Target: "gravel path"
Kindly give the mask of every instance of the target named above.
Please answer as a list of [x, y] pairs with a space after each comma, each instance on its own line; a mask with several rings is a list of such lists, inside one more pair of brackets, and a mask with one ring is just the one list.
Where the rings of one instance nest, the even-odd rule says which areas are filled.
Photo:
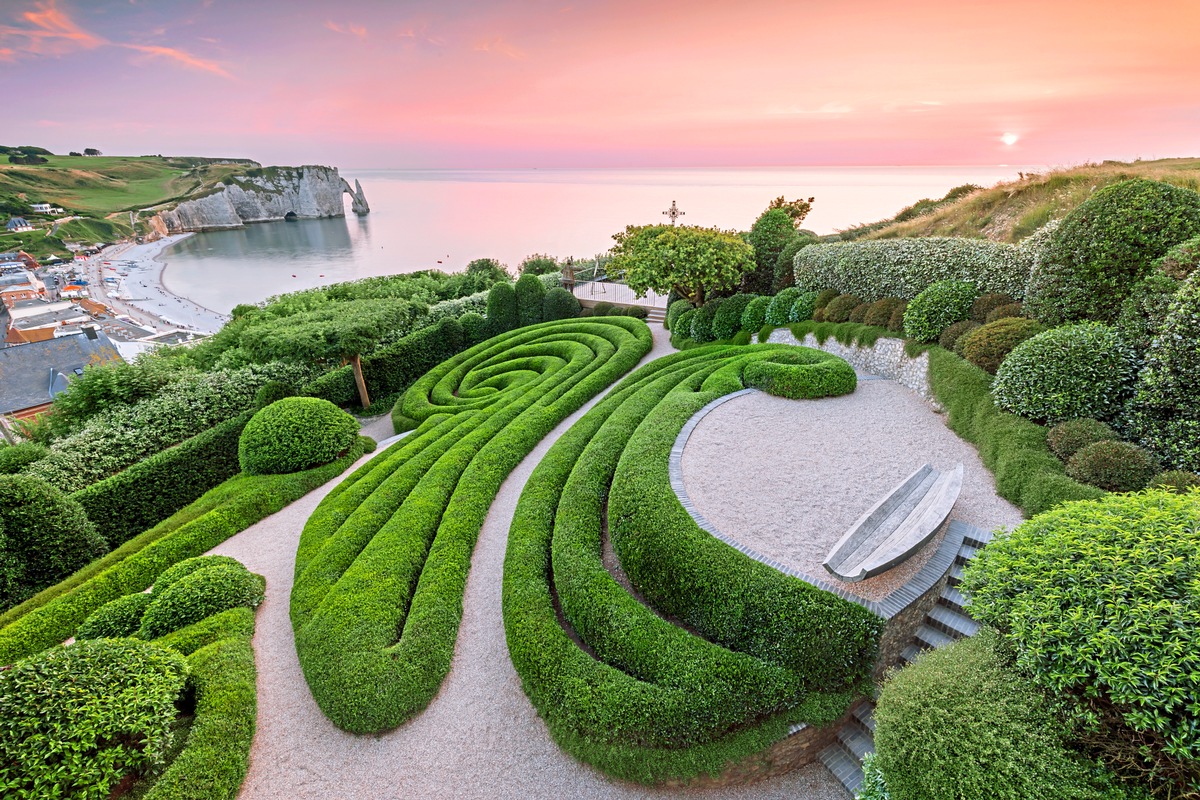
[[[845, 800], [849, 795], [819, 763], [766, 782], [725, 789], [658, 790], [612, 782], [568, 756], [555, 745], [522, 690], [507, 653], [501, 613], [501, 584], [508, 525], [527, 478], [553, 441], [591, 404], [553, 430], [505, 481], [481, 531], [466, 586], [463, 617], [452, 668], [437, 697], [424, 713], [391, 733], [375, 736], [354, 736], [338, 730], [324, 718], [312, 699], [297, 662], [288, 612], [297, 540], [305, 521], [336, 480], [215, 548], [213, 552], [234, 556], [267, 579], [266, 599], [259, 611], [254, 643], [258, 668], [258, 728], [252, 749], [250, 770], [239, 796], [242, 800], [276, 799], [439, 798], [656, 798], [677, 796], [758, 800]], [[673, 352], [661, 327], [654, 324], [655, 346], [646, 361]]]
[[[973, 446], [956, 436], [922, 398], [891, 380], [872, 378], [859, 381], [858, 388], [849, 395], [812, 401], [794, 401], [756, 392], [735, 398], [715, 408], [696, 426], [683, 452], [681, 464], [685, 488], [696, 509], [719, 531], [782, 563], [816, 577], [829, 578], [821, 563], [855, 519], [926, 461], [939, 469], [950, 469], [960, 462], [964, 464], [963, 486], [951, 517], [989, 530], [1022, 522], [1021, 510], [996, 495], [994, 481]], [[937, 546], [934, 541], [908, 563], [870, 580], [846, 586], [863, 596], [877, 600], [917, 570]]]

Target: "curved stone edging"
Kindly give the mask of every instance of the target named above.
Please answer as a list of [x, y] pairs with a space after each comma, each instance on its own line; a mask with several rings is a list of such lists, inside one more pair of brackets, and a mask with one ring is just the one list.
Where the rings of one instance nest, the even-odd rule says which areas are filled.
[[[692, 503], [687, 493], [682, 474], [682, 456], [688, 440], [699, 423], [707, 414], [726, 402], [758, 390], [746, 389], [717, 398], [696, 412], [685, 424], [672, 446], [669, 458], [669, 477], [672, 488], [681, 504], [700, 528], [754, 560], [861, 606], [887, 620], [896, 616], [926, 595], [948, 572], [970, 526], [953, 519], [937, 551], [915, 576], [880, 601], [875, 601], [860, 597], [831, 582], [789, 567], [740, 543], [711, 524]], [[795, 337], [788, 335], [794, 342]]]

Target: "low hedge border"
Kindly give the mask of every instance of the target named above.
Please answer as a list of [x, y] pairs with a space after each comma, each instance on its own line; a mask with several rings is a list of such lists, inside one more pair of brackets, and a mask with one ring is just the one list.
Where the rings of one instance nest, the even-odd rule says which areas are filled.
[[[669, 486], [668, 458], [673, 439], [691, 415], [711, 399], [741, 388], [745, 364], [794, 349], [772, 344], [758, 347], [707, 346], [658, 359], [627, 378], [555, 443], [528, 480], [513, 519], [505, 563], [503, 610], [509, 651], [524, 688], [560, 747], [611, 776], [648, 783], [713, 776], [784, 737], [791, 722], [829, 723], [844, 711], [869, 671], [882, 622], [862, 608], [754, 562], [698, 529]], [[826, 639], [805, 623], [823, 608], [830, 611], [829, 625], [844, 620], [864, 633], [859, 663], [836, 656], [813, 666], [798, 643]], [[602, 523], [606, 513], [615, 543], [638, 591], [657, 597], [656, 606], [676, 615], [702, 635], [697, 635], [658, 616], [618, 584], [601, 561]], [[645, 567], [649, 550], [659, 550], [656, 561], [675, 577], [663, 584]], [[679, 596], [696, 589], [692, 577], [704, 584], [701, 600]], [[580, 648], [557, 615], [556, 600], [571, 631], [586, 643]], [[649, 536], [639, 554], [631, 540]], [[734, 616], [753, 622], [728, 627]], [[835, 682], [828, 672], [845, 670]]]
[[0, 664], [6, 664], [59, 643], [70, 637], [81, 622], [93, 611], [117, 597], [148, 588], [160, 573], [183, 559], [199, 555], [335, 477], [366, 452], [374, 450], [374, 442], [362, 437], [346, 456], [324, 467], [288, 475], [266, 476], [238, 476], [217, 487], [154, 528], [138, 536], [54, 587], [47, 589], [0, 617]]
[[72, 494], [72, 498], [81, 503], [88, 517], [103, 533], [110, 545], [114, 547], [149, 529], [189, 504], [209, 490], [239, 473], [238, 444], [240, 434], [254, 413], [252, 409], [177, 445], [152, 456], [118, 473]]
[[488, 340], [435, 367], [408, 390], [396, 407], [397, 423], [413, 423], [417, 431], [351, 475], [318, 506], [305, 527], [298, 550], [291, 613], [300, 663], [318, 706], [339, 727], [359, 734], [394, 728], [428, 706], [449, 669], [462, 611], [462, 599], [473, 546], [491, 503], [507, 475], [553, 427], [638, 362], [653, 344], [647, 324], [627, 316], [554, 321], [517, 329]]
[[752, 362], [746, 365], [743, 378], [746, 385], [776, 396], [792, 399], [810, 399], [847, 394], [854, 391], [858, 382], [854, 368], [842, 359], [820, 351], [797, 347], [797, 352], [790, 352]]

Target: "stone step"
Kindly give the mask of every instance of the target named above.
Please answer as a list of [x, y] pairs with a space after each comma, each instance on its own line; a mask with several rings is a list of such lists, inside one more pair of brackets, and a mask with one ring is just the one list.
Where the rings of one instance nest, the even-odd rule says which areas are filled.
[[666, 319], [666, 313], [665, 309], [653, 308], [648, 309], [647, 322], [658, 322], [660, 323]]
[[920, 647], [936, 649], [951, 644], [955, 639], [939, 630], [938, 630], [927, 624], [922, 624], [917, 630], [915, 635], [916, 643]]
[[875, 704], [868, 701], [859, 704], [854, 710], [852, 714], [853, 720], [857, 722], [863, 730], [872, 735], [875, 730], [875, 723], [873, 713], [875, 708]]
[[937, 605], [932, 608], [926, 617], [925, 623], [955, 639], [959, 639], [973, 636], [980, 627], [979, 623], [964, 614], [942, 605]]
[[947, 585], [943, 590], [939, 598], [939, 603], [951, 609], [960, 613], [966, 613], [965, 609], [967, 601], [965, 597], [957, 587], [952, 585]]
[[965, 543], [960, 548], [955, 559], [955, 563], [960, 565], [965, 564], [974, 557], [980, 548], [969, 545]]
[[860, 764], [870, 754], [874, 752], [874, 745], [872, 736], [862, 731], [856, 723], [848, 723], [841, 728], [838, 733], [838, 739], [852, 754]]
[[863, 780], [863, 775], [861, 765], [839, 740], [822, 750], [818, 755], [818, 759], [851, 794], [855, 795]]
[[919, 654], [923, 652], [923, 648], [914, 643], [909, 645], [902, 651], [901, 658], [906, 663], [912, 663]]
[[977, 549], [981, 549], [991, 542], [994, 533], [968, 525], [968, 529], [964, 536], [963, 544]]
[[947, 583], [951, 586], [957, 587], [962, 581], [963, 572], [961, 564], [955, 563], [951, 568], [948, 574], [949, 578]]

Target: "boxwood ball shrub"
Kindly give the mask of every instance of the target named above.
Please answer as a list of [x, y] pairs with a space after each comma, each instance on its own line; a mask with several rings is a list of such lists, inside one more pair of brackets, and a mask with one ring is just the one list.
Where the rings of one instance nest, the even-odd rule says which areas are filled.
[[962, 356], [991, 374], [995, 374], [1000, 365], [1013, 349], [1022, 342], [1044, 331], [1044, 326], [1033, 320], [1009, 317], [997, 320], [971, 331], [962, 344]]
[[1179, 494], [1184, 494], [1200, 488], [1200, 475], [1182, 470], [1170, 470], [1157, 474], [1150, 482], [1150, 488], [1166, 490]]
[[974, 284], [961, 281], [939, 281], [929, 286], [910, 301], [904, 315], [904, 329], [906, 337], [919, 342], [935, 342], [943, 331], [952, 324], [969, 318], [977, 292]]
[[815, 305], [816, 309], [822, 309], [839, 296], [842, 292], [826, 287], [819, 289]]
[[1060, 423], [1049, 430], [1046, 437], [1047, 446], [1063, 461], [1067, 461], [1079, 450], [1088, 445], [1105, 441], [1119, 441], [1120, 437], [1112, 427], [1095, 419], [1087, 418], [1077, 418]]
[[26, 465], [34, 463], [49, 454], [49, 449], [41, 444], [30, 442], [23, 442], [17, 444], [0, 447], [0, 474], [15, 474], [21, 471]]
[[1036, 270], [1030, 277], [1024, 302], [1031, 315], [1049, 326], [1083, 320], [1115, 323], [1122, 304], [1134, 286], [1171, 247], [1200, 233], [1200, 193], [1147, 179], [1134, 179], [1105, 186], [1069, 213], [1051, 237]]
[[999, 319], [1014, 317], [1025, 317], [1023, 304], [1017, 302], [999, 306], [989, 311], [985, 319], [985, 323], [993, 322]]
[[690, 301], [683, 299], [673, 301], [669, 305], [664, 323], [667, 330], [674, 330], [676, 320], [685, 312], [692, 309]]
[[1154, 476], [1160, 472], [1161, 466], [1153, 455], [1137, 445], [1121, 441], [1103, 441], [1085, 445], [1070, 457], [1067, 467], [1068, 475], [1078, 481], [1114, 492], [1128, 492], [1139, 491], [1147, 487]]
[[964, 320], [955, 323], [946, 328], [938, 339], [938, 344], [945, 349], [957, 352], [955, 345], [959, 339], [972, 331], [978, 329], [982, 325], [972, 320]]
[[256, 608], [262, 601], [264, 594], [264, 580], [250, 572], [243, 565], [219, 564], [194, 571], [173, 582], [154, 598], [145, 610], [138, 633], [140, 638], [153, 639], [180, 629], [219, 612], [238, 607]]
[[88, 616], [76, 631], [75, 636], [77, 640], [108, 638], [121, 638], [134, 636], [139, 629], [146, 609], [152, 600], [149, 593], [138, 592], [120, 597], [105, 604]]
[[696, 315], [698, 309], [690, 309], [683, 312], [677, 319], [672, 331], [672, 338], [677, 336], [687, 339], [691, 339], [691, 328], [692, 322]]
[[712, 331], [716, 339], [723, 340], [731, 339], [734, 335], [742, 329], [742, 318], [747, 307], [759, 295], [745, 294], [738, 293], [725, 300], [718, 309], [713, 319]]
[[887, 324], [887, 328], [891, 331], [897, 333], [903, 333], [904, 329], [904, 316], [907, 310], [908, 301], [903, 300], [895, 305], [892, 314]]
[[0, 475], [0, 609], [14, 605], [40, 590], [57, 582], [106, 552], [107, 544], [88, 519], [79, 504], [46, 482], [24, 475]]
[[[579, 316], [581, 308], [579, 301], [570, 291], [562, 287], [554, 287], [547, 291], [543, 304], [543, 316], [545, 321], [551, 321], [563, 319], [573, 319]], [[472, 339], [472, 343], [478, 343], [482, 338]]]
[[265, 407], [281, 399], [295, 395], [296, 393], [293, 388], [289, 385], [280, 381], [269, 381], [262, 385], [255, 394], [253, 407], [257, 410]]
[[1008, 534], [1001, 533], [966, 566], [963, 585], [973, 617], [997, 628], [1016, 653], [1016, 666], [1063, 702], [1070, 717], [1082, 723], [1075, 731], [1115, 768], [1126, 769], [1137, 782], [1158, 784], [1158, 796], [1180, 796], [1200, 789], [1200, 708], [1194, 701], [1200, 694], [1200, 671], [1194, 666], [1200, 648], [1200, 496], [1149, 489], [1140, 493], [1106, 495], [1097, 500], [1065, 503], [1027, 521]]
[[1033, 420], [1052, 423], [1081, 417], [1090, 417], [1103, 420], [1116, 418], [1130, 393], [1137, 373], [1136, 357], [1114, 328], [1098, 323], [1081, 323], [1047, 330], [1019, 344], [998, 368], [992, 390], [995, 401], [1001, 408]]
[[870, 308], [871, 303], [862, 303], [854, 308], [851, 312], [848, 319], [848, 322], [860, 324], [865, 320], [865, 317]]
[[864, 324], [879, 327], [888, 327], [892, 316], [897, 307], [904, 302], [902, 299], [893, 297], [880, 299], [872, 303], [863, 320]]
[[722, 298], [715, 298], [708, 301], [698, 309], [692, 320], [691, 329], [691, 339], [701, 343], [714, 341], [716, 337], [712, 328], [712, 324], [717, 312], [725, 300]]
[[970, 319], [982, 325], [989, 321], [987, 318], [990, 313], [997, 308], [1014, 304], [1016, 301], [1009, 295], [1002, 293], [988, 293], [980, 296], [972, 303]]
[[1105, 794], [1089, 764], [1067, 746], [1066, 731], [1040, 688], [1032, 685], [1011, 662], [995, 632], [985, 627], [979, 634], [923, 654], [912, 664], [892, 674], [883, 685], [874, 713], [876, 753], [873, 764], [882, 773], [890, 800], [1031, 800], [1079, 800], [1114, 800], [1124, 793]]
[[0, 673], [0, 709], [4, 709], [0, 733], [0, 782], [6, 798], [33, 800], [55, 797], [104, 799], [126, 775], [144, 775], [162, 766], [172, 742], [176, 701], [183, 689], [187, 672], [184, 659], [174, 651], [152, 644], [129, 639], [101, 639], [60, 646], [23, 660]]
[[818, 296], [817, 292], [804, 292], [795, 300], [790, 309], [788, 315], [788, 319], [790, 323], [803, 322], [811, 319], [815, 310], [815, 303]]
[[246, 425], [239, 441], [239, 462], [243, 471], [249, 474], [284, 474], [312, 468], [333, 461], [352, 446], [358, 433], [358, 423], [354, 418], [328, 401], [317, 398], [298, 397], [283, 399], [257, 412]]
[[756, 333], [761, 330], [766, 323], [766, 314], [772, 298], [767, 296], [762, 296], [756, 298], [749, 303], [743, 313], [741, 329]]
[[844, 294], [836, 297], [823, 308], [824, 314], [824, 321], [839, 323], [848, 321], [851, 312], [862, 303], [860, 299], [853, 295]]
[[781, 326], [789, 324], [789, 314], [792, 306], [802, 293], [798, 288], [788, 287], [779, 291], [772, 299], [767, 309], [766, 318], [767, 324]]

